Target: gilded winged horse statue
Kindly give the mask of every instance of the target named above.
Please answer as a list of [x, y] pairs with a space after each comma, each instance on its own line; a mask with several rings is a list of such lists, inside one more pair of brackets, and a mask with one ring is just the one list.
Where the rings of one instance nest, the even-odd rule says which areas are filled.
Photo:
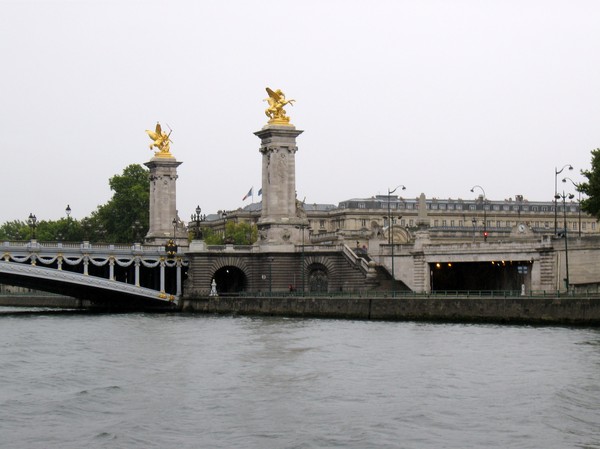
[[153, 142], [149, 146], [152, 151], [153, 146], [159, 150], [155, 155], [162, 157], [171, 157], [170, 150], [170, 145], [171, 141], [170, 137], [172, 129], [168, 134], [162, 130], [160, 123], [157, 122], [156, 126], [155, 131], [147, 130], [145, 131]]
[[284, 93], [279, 89], [274, 91], [267, 86], [266, 90], [269, 96], [263, 101], [267, 101], [269, 106], [265, 111], [265, 113], [270, 119], [268, 123], [273, 124], [289, 124], [290, 118], [286, 115], [286, 111], [283, 109], [285, 105], [289, 104], [293, 106], [294, 99], [286, 100]]

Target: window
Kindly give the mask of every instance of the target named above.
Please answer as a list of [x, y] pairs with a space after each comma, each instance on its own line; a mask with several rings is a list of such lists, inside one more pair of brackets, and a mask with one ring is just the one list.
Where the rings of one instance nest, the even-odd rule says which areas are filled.
[[476, 206], [475, 204], [471, 204], [470, 206], [469, 204], [469, 210], [476, 210]]
[[367, 224], [366, 225], [367, 220], [365, 219], [361, 219], [361, 227], [365, 228]]
[[586, 230], [586, 224], [587, 224], [586, 222], [582, 222], [582, 230]]
[[577, 231], [578, 229], [578, 223], [574, 222], [573, 224], [572, 222], [572, 230]]
[[497, 211], [500, 210], [500, 206], [498, 205], [494, 205], [493, 208], [493, 210]]
[[358, 203], [358, 208], [361, 209], [365, 209], [365, 203]]
[[591, 224], [591, 228], [592, 230], [596, 230], [596, 222], [592, 222]]
[[463, 209], [462, 204], [457, 204], [456, 206], [456, 210], [461, 210]]
[[319, 223], [321, 229], [324, 229], [325, 227], [325, 220], [320, 220]]
[[401, 219], [401, 225], [403, 228], [406, 224], [405, 223], [405, 219]]
[[501, 227], [501, 222], [500, 221], [496, 221], [496, 227], [499, 227], [497, 228]]
[[442, 225], [443, 227], [447, 226], [447, 222], [444, 218], [444, 220], [442, 220]]
[[450, 226], [453, 227], [455, 226], [455, 221], [453, 220], [450, 221]]
[[409, 225], [410, 227], [414, 226], [414, 220], [412, 219], [409, 220]]
[[434, 227], [437, 227], [438, 225], [438, 220], [436, 220], [438, 219], [434, 220]]

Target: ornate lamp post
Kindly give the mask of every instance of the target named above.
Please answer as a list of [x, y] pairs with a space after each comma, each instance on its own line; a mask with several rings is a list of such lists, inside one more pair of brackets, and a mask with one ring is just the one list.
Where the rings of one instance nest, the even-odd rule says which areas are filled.
[[565, 244], [565, 268], [566, 272], [565, 285], [567, 292], [569, 289], [569, 276], [568, 253], [568, 236], [566, 216], [566, 198], [571, 199], [575, 198], [573, 194], [567, 194], [563, 191], [562, 195], [557, 193], [555, 196], [555, 200], [562, 199], [563, 207], [564, 227], [562, 235], [562, 238], [564, 238]]
[[131, 227], [132, 229], [134, 242], [136, 242], [140, 239], [139, 234], [143, 227], [139, 221], [140, 220], [135, 220]]
[[201, 215], [201, 209], [199, 205], [198, 205], [195, 210], [195, 214], [191, 214], [191, 221], [195, 223], [194, 235], [194, 239], [201, 240], [202, 240], [203, 236], [202, 231], [200, 227], [200, 223], [206, 220], [206, 215]]
[[301, 259], [301, 265], [302, 273], [301, 271], [302, 287], [302, 296], [304, 296], [305, 292], [305, 236], [305, 232], [304, 234], [305, 229], [310, 229], [307, 224], [300, 224], [302, 225], [297, 225], [296, 228], [301, 229], [302, 235]]
[[578, 237], [581, 238], [581, 233], [582, 229], [581, 222], [581, 198], [580, 183], [575, 183], [572, 179], [567, 177], [562, 180], [563, 184], [564, 183], [568, 180], [573, 184], [578, 192]]
[[560, 173], [562, 173], [565, 168], [568, 168], [568, 170], [573, 170], [573, 168], [571, 164], [565, 164], [559, 171], [556, 166], [555, 169], [555, 182], [554, 203], [554, 235], [558, 234], [557, 233], [557, 197], [558, 193], [557, 186], [557, 178]]
[[36, 234], [37, 220], [36, 216], [32, 213], [30, 213], [27, 222], [31, 230], [31, 239], [34, 240], [36, 239]]
[[227, 212], [223, 211], [221, 214], [221, 216], [223, 220], [224, 225], [223, 232], [223, 241], [226, 245], [227, 241], [227, 231], [226, 227], [227, 223]]
[[65, 212], [67, 216], [67, 220], [69, 220], [70, 219], [70, 215], [72, 211], [69, 204], [68, 204], [65, 210]]
[[84, 231], [84, 239], [87, 241], [89, 241], [89, 233], [91, 226], [91, 224], [88, 218], [87, 217], [82, 220], [81, 224]]
[[168, 240], [164, 250], [167, 252], [167, 257], [174, 257], [177, 252], [176, 235], [177, 220], [175, 217], [172, 221], [173, 227], [173, 238]]
[[392, 190], [388, 187], [388, 242], [391, 246], [392, 270], [392, 279], [395, 280], [395, 265], [394, 267], [395, 260], [394, 253], [393, 230], [393, 220], [391, 214], [391, 194], [395, 192], [399, 188], [406, 191], [406, 187], [403, 185], [399, 185]]
[[483, 195], [482, 207], [483, 207], [484, 217], [483, 224], [484, 230], [483, 234], [484, 240], [486, 243], [488, 234], [487, 230], [487, 226], [486, 205], [486, 194], [484, 189], [479, 185], [474, 185], [469, 191], [474, 192], [476, 187], [482, 191]]

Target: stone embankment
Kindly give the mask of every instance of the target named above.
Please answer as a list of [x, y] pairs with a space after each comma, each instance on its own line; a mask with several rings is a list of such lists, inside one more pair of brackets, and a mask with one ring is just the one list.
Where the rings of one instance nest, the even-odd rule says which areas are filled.
[[593, 296], [547, 296], [541, 297], [521, 296], [515, 297], [493, 296], [433, 296], [423, 295], [392, 297], [350, 297], [274, 296], [270, 297], [228, 296], [188, 298], [181, 300], [180, 305], [182, 312], [201, 313], [279, 316], [401, 321], [407, 320], [511, 323], [587, 325], [600, 326], [600, 293]]

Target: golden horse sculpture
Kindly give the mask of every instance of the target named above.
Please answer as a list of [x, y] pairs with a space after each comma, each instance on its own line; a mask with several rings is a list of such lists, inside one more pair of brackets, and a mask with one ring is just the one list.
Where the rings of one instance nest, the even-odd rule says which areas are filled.
[[149, 146], [151, 150], [155, 147], [160, 151], [155, 153], [155, 156], [160, 157], [173, 157], [170, 152], [170, 142], [171, 144], [170, 136], [173, 130], [170, 130], [169, 134], [165, 133], [162, 129], [160, 123], [157, 122], [156, 126], [155, 131], [147, 130], [145, 131], [153, 142]]
[[290, 118], [286, 115], [286, 111], [283, 109], [285, 105], [289, 104], [293, 106], [294, 99], [286, 100], [284, 93], [279, 89], [274, 91], [268, 87], [266, 89], [269, 97], [262, 101], [268, 101], [269, 107], [265, 111], [265, 113], [269, 119], [269, 124], [289, 125]]

